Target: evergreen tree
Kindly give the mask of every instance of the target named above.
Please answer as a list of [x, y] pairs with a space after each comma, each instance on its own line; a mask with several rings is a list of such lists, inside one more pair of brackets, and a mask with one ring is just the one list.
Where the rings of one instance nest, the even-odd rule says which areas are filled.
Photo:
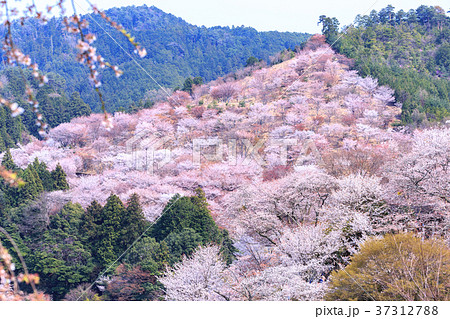
[[236, 256], [235, 256], [238, 251], [234, 245], [233, 242], [229, 236], [229, 232], [225, 229], [221, 229], [220, 232], [221, 233], [220, 250], [221, 254], [224, 259], [224, 260], [228, 265], [232, 263], [236, 258]]
[[195, 196], [191, 197], [191, 201], [196, 205], [204, 209], [208, 210], [209, 205], [206, 198], [206, 195], [202, 188], [198, 187], [197, 187], [194, 192], [195, 192]]
[[141, 266], [142, 270], [150, 272], [155, 275], [160, 275], [165, 269], [168, 263], [170, 258], [170, 254], [169, 249], [165, 242], [158, 243], [154, 238], [148, 237], [144, 237], [139, 241], [132, 247], [130, 249], [124, 257], [122, 261], [126, 264], [136, 266]]
[[82, 220], [83, 210], [79, 204], [67, 203], [60, 212], [50, 217], [49, 229], [44, 234], [43, 241], [38, 243], [34, 257], [30, 265], [34, 271], [41, 274], [41, 282], [40, 287], [44, 288], [46, 292], [51, 294], [56, 301], [62, 299], [69, 290], [84, 282], [89, 282], [94, 267], [92, 255], [88, 247], [82, 243], [84, 234], [80, 231], [80, 225]]
[[11, 171], [17, 171], [18, 169], [12, 158], [12, 156], [9, 149], [7, 149], [2, 159], [2, 163], [1, 163], [3, 167]]
[[125, 214], [126, 210], [122, 202], [118, 196], [111, 194], [102, 210], [101, 215], [102, 223], [99, 228], [99, 232], [100, 240], [97, 251], [98, 253], [98, 261], [102, 266], [106, 266], [113, 262], [117, 256], [127, 248], [122, 245], [121, 239], [123, 222], [122, 220]]
[[192, 94], [192, 90], [194, 83], [193, 85], [193, 81], [191, 77], [187, 77], [183, 85], [182, 91], [184, 91], [190, 94]]
[[6, 148], [10, 148], [14, 147], [16, 143], [21, 141], [23, 126], [21, 122], [21, 116], [15, 118], [11, 116], [11, 111], [3, 105], [0, 105], [0, 152], [3, 152]]
[[42, 188], [42, 184], [39, 185], [39, 182], [36, 181], [36, 174], [30, 169], [28, 168], [19, 174], [25, 184], [16, 191], [16, 189], [12, 188], [13, 192], [17, 194], [15, 200], [16, 206], [19, 204], [36, 198], [40, 192]]
[[54, 127], [66, 121], [65, 114], [65, 107], [68, 103], [66, 96], [54, 91], [56, 90], [50, 85], [46, 85], [37, 92], [36, 97], [39, 103], [42, 113], [50, 127]]
[[44, 191], [44, 188], [41, 180], [37, 172], [32, 164], [29, 164], [26, 169], [27, 170], [29, 170], [32, 175], [36, 186], [36, 191], [38, 195]]
[[180, 253], [183, 254], [190, 253], [193, 246], [215, 243], [220, 245], [224, 257], [227, 263], [231, 263], [234, 257], [236, 251], [229, 236], [227, 231], [220, 230], [215, 223], [210, 213], [204, 191], [200, 188], [195, 189], [196, 196], [184, 197], [176, 195], [170, 200], [163, 211], [162, 215], [155, 224], [151, 227], [151, 236], [158, 241], [166, 241], [173, 250], [175, 257], [171, 257], [177, 259]]
[[170, 252], [170, 263], [173, 264], [180, 261], [183, 255], [189, 256], [201, 245], [203, 241], [201, 236], [194, 231], [194, 230], [190, 228], [186, 228], [181, 231], [177, 232], [173, 232], [168, 235], [163, 242], [165, 242]]
[[148, 226], [146, 225], [148, 224], [143, 213], [139, 197], [135, 192], [128, 200], [127, 205], [126, 212], [122, 219], [122, 228], [121, 243], [122, 247], [128, 247], [136, 239], [144, 233]]
[[53, 184], [53, 180], [51, 174], [51, 172], [47, 169], [47, 165], [43, 162], [39, 162], [38, 158], [34, 158], [36, 159], [33, 162], [33, 168], [37, 173], [42, 183], [43, 187], [45, 191], [52, 191], [54, 186]]
[[4, 135], [0, 134], [0, 152], [2, 152], [6, 150], [6, 145], [4, 141], [2, 136]]
[[326, 40], [326, 42], [334, 47], [338, 46], [336, 42], [338, 41], [339, 23], [339, 21], [334, 17], [332, 18], [324, 16], [326, 15], [321, 15], [319, 18], [319, 23], [317, 24], [322, 24], [322, 32], [325, 36]]
[[113, 244], [114, 231], [113, 227], [109, 226], [104, 226], [106, 227], [102, 227], [103, 235], [98, 244], [98, 248], [96, 251], [96, 260], [100, 268], [108, 267], [116, 260], [117, 256]]
[[13, 140], [7, 132], [6, 128], [6, 124], [5, 126], [1, 126], [0, 131], [0, 135], [2, 139], [4, 145], [3, 150], [6, 148], [9, 148], [14, 147], [15, 144]]
[[75, 92], [71, 94], [70, 100], [67, 109], [67, 116], [66, 121], [70, 121], [72, 118], [91, 115], [92, 111], [91, 108], [82, 100], [79, 93]]
[[193, 79], [193, 84], [196, 85], [202, 85], [203, 83], [203, 78], [199, 76], [195, 77]]
[[56, 167], [51, 173], [51, 177], [53, 181], [53, 190], [65, 190], [69, 189], [69, 185], [66, 180], [66, 174], [63, 170], [59, 163], [58, 163]]
[[248, 58], [246, 62], [245, 67], [253, 66], [254, 65], [258, 63], [259, 61], [259, 59], [255, 58], [257, 57], [252, 56]]
[[86, 209], [85, 213], [83, 214], [82, 221], [80, 228], [82, 233], [85, 234], [86, 242], [90, 244], [93, 248], [99, 237], [99, 228], [103, 222], [102, 215], [102, 211], [103, 207], [96, 201], [94, 200]]
[[207, 207], [205, 207], [203, 199], [195, 196], [191, 197], [180, 197], [180, 195], [175, 195], [166, 206], [161, 217], [152, 227], [151, 233], [154, 238], [159, 241], [163, 240], [172, 232], [179, 232], [186, 228], [190, 228], [200, 235], [204, 244], [205, 244], [215, 241], [219, 238], [219, 231], [213, 220]]

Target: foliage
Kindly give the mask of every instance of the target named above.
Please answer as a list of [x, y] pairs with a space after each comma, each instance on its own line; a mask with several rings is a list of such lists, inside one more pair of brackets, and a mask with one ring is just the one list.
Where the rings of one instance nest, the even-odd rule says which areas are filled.
[[86, 213], [83, 217], [81, 228], [85, 230], [87, 235], [86, 240], [94, 250], [94, 257], [101, 267], [106, 267], [116, 260], [119, 255], [128, 248], [131, 243], [141, 235], [148, 226], [142, 214], [142, 209], [140, 205], [138, 196], [134, 194], [130, 198], [126, 208], [118, 196], [111, 194], [108, 198], [106, 204], [102, 207], [95, 201], [87, 208]]
[[79, 94], [75, 92], [68, 96], [66, 84], [66, 80], [56, 73], [47, 73], [48, 81], [45, 85], [41, 86], [33, 78], [30, 71], [13, 68], [8, 68], [0, 71], [0, 77], [4, 79], [5, 84], [0, 87], [0, 93], [11, 97], [18, 105], [24, 109], [24, 113], [16, 118], [7, 115], [11, 113], [8, 109], [2, 106], [0, 109], [0, 133], [2, 137], [0, 140], [0, 151], [3, 151], [2, 144], [6, 148], [14, 147], [16, 143], [22, 141], [22, 132], [27, 132], [37, 137], [40, 137], [36, 124], [37, 116], [33, 109], [33, 106], [29, 105], [26, 94], [26, 88], [23, 82], [23, 76], [31, 83], [31, 87], [36, 91], [36, 99], [42, 111], [42, 120], [51, 127], [55, 127], [62, 123], [68, 122], [75, 117], [91, 115], [91, 108], [81, 99]]
[[91, 252], [88, 247], [82, 243], [83, 239], [83, 234], [79, 232], [78, 228], [81, 222], [81, 218], [83, 214], [83, 210], [80, 205], [68, 203], [58, 214], [51, 217], [48, 229], [43, 235], [43, 241], [39, 244], [39, 248], [34, 253], [30, 264], [35, 271], [41, 274], [42, 278], [42, 286], [46, 288], [47, 293], [51, 294], [56, 299], [62, 299], [69, 290], [80, 283], [89, 281], [94, 265]]
[[[101, 127], [102, 114], [74, 119], [51, 130], [47, 141], [34, 140], [5, 156], [5, 163], [13, 161], [18, 173], [27, 170], [26, 179], [35, 181], [27, 193], [36, 198], [4, 209], [8, 193], [6, 186], [0, 194], [1, 223], [13, 236], [33, 271], [39, 266], [39, 273], [45, 272], [44, 289], [60, 299], [65, 291], [67, 299], [158, 300], [164, 299], [209, 300], [321, 300], [328, 289], [330, 273], [351, 263], [352, 258], [370, 237], [403, 232], [420, 233], [424, 240], [441, 234], [448, 239], [448, 129], [442, 126], [427, 130], [398, 128], [399, 106], [394, 105], [394, 91], [371, 77], [360, 78], [347, 57], [335, 53], [325, 42], [325, 36], [316, 36], [291, 58], [292, 51], [276, 57], [280, 63], [273, 67], [266, 67], [262, 63], [206, 84], [196, 85], [192, 79], [192, 92], [177, 91], [167, 100], [160, 100], [161, 91], [149, 95], [153, 108], [137, 110], [135, 114], [117, 113], [112, 116], [114, 127], [108, 131]], [[127, 146], [137, 131], [168, 138], [163, 147], [143, 158], [129, 152]], [[66, 173], [71, 189], [45, 193], [53, 175], [46, 168], [56, 169], [58, 162]], [[192, 152], [198, 140], [212, 137], [223, 140], [222, 145], [202, 144], [201, 163], [192, 163]], [[68, 257], [76, 260], [67, 248], [77, 252], [91, 268], [84, 273], [77, 273]], [[65, 283], [52, 275], [52, 270], [63, 278], [74, 277], [73, 282]], [[61, 207], [69, 201], [82, 204], [83, 210], [73, 204]], [[148, 160], [151, 156], [155, 162], [150, 173]], [[232, 88], [231, 95], [222, 94], [226, 88]], [[223, 153], [221, 158], [213, 151], [220, 148]], [[140, 145], [151, 142], [146, 135]], [[38, 264], [37, 255], [46, 263]]]
[[[35, 274], [29, 274], [25, 269], [25, 274], [21, 273], [16, 276], [15, 273], [16, 267], [8, 250], [3, 246], [0, 240], [0, 301], [40, 301], [49, 300], [49, 296], [37, 291], [35, 285], [39, 283], [39, 277]], [[32, 294], [25, 293], [19, 289], [19, 283], [29, 284], [33, 290]], [[10, 235], [2, 229], [1, 235]]]
[[447, 285], [450, 268], [450, 250], [443, 241], [438, 239], [428, 239], [424, 240], [411, 234], [398, 234], [396, 235], [387, 235], [381, 239], [372, 239], [363, 244], [360, 251], [353, 256], [350, 264], [344, 269], [332, 275], [331, 282], [331, 290], [326, 297], [329, 300], [375, 300], [380, 301], [384, 300], [423, 301], [449, 300], [449, 294]]
[[370, 15], [358, 16], [355, 21], [355, 27], [351, 27], [339, 34], [340, 38], [337, 43], [333, 40], [336, 36], [336, 23], [332, 23], [330, 18], [321, 15], [320, 20], [323, 24], [323, 32], [329, 44], [334, 44], [334, 48], [339, 52], [355, 60], [355, 67], [362, 76], [370, 76], [378, 79], [379, 83], [383, 85], [388, 85], [395, 90], [396, 101], [402, 104], [402, 119], [404, 123], [412, 123], [419, 124], [417, 115], [414, 115], [415, 110], [431, 121], [436, 120], [440, 121], [450, 115], [450, 83], [447, 79], [450, 75], [448, 67], [449, 51], [448, 35], [450, 31], [450, 18], [445, 15], [445, 11], [439, 7], [428, 7], [423, 5], [415, 10], [394, 12], [394, 7], [390, 6], [379, 11], [372, 11]]
[[246, 61], [245, 66], [246, 67], [252, 66], [260, 62], [260, 59], [257, 58], [253, 56], [249, 57]]
[[12, 117], [10, 109], [2, 105], [0, 108], [0, 152], [2, 152], [9, 148], [13, 147], [18, 143], [22, 141], [22, 133], [24, 130], [24, 126], [19, 118], [15, 117], [17, 118]]
[[7, 149], [2, 160], [2, 164], [5, 168], [10, 170], [19, 176], [23, 183], [18, 187], [11, 186], [4, 178], [0, 177], [0, 190], [3, 195], [2, 199], [4, 208], [18, 207], [19, 205], [38, 198], [44, 191], [65, 190], [69, 189], [69, 186], [66, 180], [66, 174], [59, 164], [51, 173], [47, 168], [46, 164], [35, 158], [33, 164], [30, 164], [24, 169], [19, 168], [14, 162], [9, 149]]
[[66, 180], [66, 175], [61, 166], [61, 165], [58, 164], [55, 169], [51, 172], [51, 176], [50, 177], [53, 181], [53, 185], [52, 190], [65, 190], [69, 189], [69, 185]]
[[[309, 35], [305, 33], [275, 32], [260, 32], [248, 27], [214, 27], [210, 28], [194, 26], [170, 14], [164, 12], [155, 7], [133, 6], [105, 10], [106, 16], [133, 33], [135, 37], [148, 52], [147, 56], [138, 62], [162, 87], [174, 87], [183, 84], [184, 79], [190, 76], [201, 77], [207, 81], [237, 70], [244, 65], [248, 56], [254, 56], [266, 60], [273, 54], [287, 48], [293, 49], [307, 39]], [[53, 72], [63, 77], [66, 81], [64, 85], [65, 95], [69, 96], [74, 92], [78, 92], [83, 100], [97, 113], [100, 109], [100, 104], [87, 80], [89, 72], [75, 60], [76, 51], [73, 45], [74, 40], [65, 32], [61, 32], [63, 24], [62, 18], [52, 18], [44, 25], [33, 19], [26, 20], [24, 26], [13, 22], [12, 28], [14, 33], [20, 40], [20, 46], [41, 68], [44, 73]], [[127, 52], [135, 49], [121, 34], [96, 14], [89, 14], [81, 18], [98, 23], [90, 23], [89, 29], [98, 36], [95, 46], [98, 52], [102, 52], [104, 59], [124, 71], [123, 80], [117, 79], [112, 69], [102, 72], [102, 88], [107, 110], [112, 113], [120, 108], [128, 109], [133, 103], [144, 99], [144, 94], [148, 91], [159, 88], [129, 57], [103, 30], [107, 31]], [[52, 109], [52, 114], [56, 117], [58, 110]], [[116, 90], [119, 85], [122, 89]], [[75, 114], [83, 111], [74, 111]]]
[[124, 265], [120, 265], [116, 271], [117, 275], [113, 277], [108, 285], [105, 293], [109, 300], [129, 301], [150, 300], [156, 299], [159, 294], [159, 289], [155, 291], [154, 287], [157, 286], [157, 278], [149, 272], [141, 270], [139, 266], [131, 267], [127, 267]]
[[176, 258], [182, 255], [192, 253], [199, 243], [203, 245], [214, 243], [221, 245], [225, 260], [229, 263], [234, 259], [235, 249], [231, 243], [227, 232], [222, 231], [218, 228], [210, 214], [204, 191], [198, 188], [195, 196], [187, 197], [183, 197], [176, 195], [169, 201], [161, 216], [151, 229], [151, 236], [159, 241], [165, 240]]

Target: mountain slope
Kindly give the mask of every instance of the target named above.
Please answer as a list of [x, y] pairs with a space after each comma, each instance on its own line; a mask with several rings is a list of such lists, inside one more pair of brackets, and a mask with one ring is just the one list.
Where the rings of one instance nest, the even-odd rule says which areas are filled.
[[369, 15], [356, 17], [355, 26], [340, 33], [337, 32], [338, 20], [321, 19], [324, 23], [324, 33], [327, 37], [328, 42], [339, 52], [355, 60], [355, 67], [362, 76], [370, 76], [378, 79], [381, 84], [388, 85], [394, 89], [397, 101], [402, 104], [402, 119], [404, 123], [413, 123], [417, 125], [430, 121], [440, 121], [450, 116], [450, 19], [442, 8], [423, 5], [416, 9], [406, 12], [402, 10], [395, 12], [393, 6], [388, 6], [378, 12], [374, 10]]
[[[29, 254], [38, 266], [31, 268], [42, 276], [44, 289], [61, 298], [64, 292], [94, 278], [124, 251], [125, 246], [110, 244], [123, 236], [120, 220], [130, 215], [144, 219], [135, 192], [139, 195], [145, 217], [153, 221], [163, 214], [156, 224], [122, 259], [112, 279], [99, 284], [108, 286], [101, 299], [155, 299], [163, 296], [168, 300], [320, 300], [329, 289], [329, 275], [339, 267], [346, 265], [361, 243], [372, 236], [405, 231], [417, 231], [423, 236], [448, 236], [450, 139], [450, 128], [406, 132], [395, 127], [401, 110], [393, 96], [394, 91], [370, 77], [362, 78], [350, 67], [352, 61], [334, 52], [324, 41], [324, 36], [313, 36], [293, 58], [270, 67], [252, 66], [206, 84], [194, 86], [191, 94], [180, 90], [151, 107], [132, 114], [116, 112], [112, 117], [114, 127], [108, 131], [101, 124], [102, 114], [80, 117], [51, 129], [47, 141], [34, 141], [10, 152], [16, 164], [24, 168], [36, 158], [53, 168], [60, 163], [67, 175], [70, 189], [47, 193], [39, 202], [39, 209], [33, 209], [20, 220], [19, 210], [8, 211], [8, 220], [18, 221], [19, 231], [35, 247], [26, 230], [43, 233], [47, 243]], [[184, 251], [193, 259], [182, 259], [185, 275], [176, 276], [169, 270], [161, 277], [167, 265], [159, 242], [165, 235], [166, 246], [193, 248]], [[201, 243], [200, 233], [218, 238], [229, 252], [236, 252], [236, 259], [230, 257], [231, 265], [217, 264], [219, 248], [208, 247], [193, 251]], [[102, 259], [100, 268], [78, 267], [87, 263], [66, 252], [85, 252], [78, 239], [87, 231], [90, 235], [86, 245], [92, 245], [91, 251]], [[192, 273], [209, 275], [215, 273], [213, 281], [202, 285], [205, 292], [199, 297], [197, 285], [192, 284]], [[148, 284], [150, 275], [157, 276], [151, 283], [163, 282], [166, 289]], [[55, 276], [54, 267], [63, 260], [68, 267], [55, 267], [65, 276]], [[366, 292], [355, 291], [356, 299], [367, 300]], [[131, 197], [137, 200], [125, 208], [121, 201]], [[136, 266], [131, 282], [128, 265]], [[79, 220], [89, 220], [80, 233]], [[81, 286], [71, 296], [79, 299]], [[137, 295], [122, 293], [130, 287]], [[387, 263], [386, 272], [398, 268]], [[54, 291], [53, 279], [62, 290]], [[220, 227], [220, 237], [211, 217]], [[445, 282], [448, 276], [444, 274], [438, 281]], [[48, 254], [54, 247], [56, 258]], [[36, 213], [50, 217], [48, 222]], [[68, 286], [65, 278], [73, 279]]]
[[[187, 76], [201, 76], [204, 80], [209, 81], [242, 67], [250, 56], [267, 60], [269, 56], [288, 48], [293, 49], [307, 39], [309, 35], [300, 33], [278, 32], [257, 32], [254, 28], [242, 27], [233, 28], [223, 27], [206, 28], [192, 25], [179, 18], [153, 7], [143, 6], [108, 9], [105, 13], [118, 23], [124, 26], [149, 53], [145, 58], [138, 61], [145, 71], [135, 64], [127, 53], [133, 53], [133, 47], [121, 37], [117, 30], [104, 23], [99, 15], [89, 14], [83, 17], [90, 23], [89, 29], [99, 37], [94, 45], [107, 61], [119, 66], [124, 72], [123, 77], [116, 79], [112, 70], [104, 70], [101, 75], [103, 84], [102, 88], [108, 111], [112, 112], [120, 108], [127, 108], [143, 99], [146, 92], [160, 87], [145, 73], [150, 74], [162, 87], [174, 87], [182, 84]], [[66, 80], [66, 88], [69, 93], [76, 91], [80, 93], [82, 98], [95, 111], [99, 111], [99, 103], [88, 81], [88, 71], [75, 60], [75, 39], [62, 31], [63, 27], [60, 19], [53, 18], [45, 25], [41, 25], [35, 21], [27, 21], [23, 27], [16, 24], [13, 31], [22, 49], [36, 61], [44, 72], [56, 72]], [[126, 53], [118, 46], [124, 47]]]
[[[296, 158], [301, 157], [306, 141], [313, 141], [324, 154], [325, 165], [335, 149], [342, 151], [351, 146], [370, 157], [389, 153], [388, 149], [394, 146], [388, 141], [398, 134], [390, 130], [391, 124], [396, 123], [400, 109], [392, 104], [394, 91], [386, 87], [378, 87], [376, 80], [360, 78], [355, 71], [349, 71], [349, 62], [345, 57], [334, 54], [330, 48], [322, 43], [319, 36], [318, 42], [292, 59], [268, 68], [247, 68], [233, 77], [223, 78], [194, 88], [192, 96], [185, 92], [177, 91], [171, 97], [149, 109], [142, 110], [135, 114], [116, 113], [113, 118], [114, 128], [109, 132], [101, 128], [102, 115], [98, 114], [78, 118], [50, 130], [49, 140], [31, 143], [20, 149], [11, 151], [17, 163], [22, 166], [37, 157], [46, 162], [52, 168], [59, 161], [67, 173], [72, 188], [55, 202], [64, 202], [64, 198], [86, 205], [94, 199], [102, 201], [112, 192], [125, 197], [131, 192], [138, 192], [142, 198], [146, 212], [151, 216], [158, 213], [158, 209], [168, 194], [190, 191], [201, 185], [209, 195], [216, 197], [236, 188], [249, 179], [275, 179], [295, 170]], [[289, 149], [289, 162], [283, 164], [279, 150], [268, 144], [263, 145], [265, 163], [256, 162], [251, 165], [235, 165], [227, 164], [229, 154], [221, 161], [206, 162], [199, 167], [192, 161], [192, 142], [198, 138], [222, 138], [224, 144], [233, 139], [240, 140], [238, 156], [245, 157], [245, 139], [254, 145], [258, 140], [282, 138], [293, 138], [298, 140], [298, 144]], [[172, 151], [171, 161], [152, 173], [149, 164], [144, 164], [138, 154], [127, 149], [127, 141], [142, 132], [170, 139], [166, 146]], [[340, 175], [345, 168], [329, 167], [331, 173]], [[308, 158], [306, 162], [315, 163], [314, 159]]]

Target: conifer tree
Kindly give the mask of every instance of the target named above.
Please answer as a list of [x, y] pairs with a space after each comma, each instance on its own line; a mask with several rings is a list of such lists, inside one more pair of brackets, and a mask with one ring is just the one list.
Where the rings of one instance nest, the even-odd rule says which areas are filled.
[[103, 227], [104, 235], [98, 244], [98, 248], [96, 251], [96, 257], [97, 261], [100, 265], [103, 268], [107, 267], [113, 263], [117, 257], [117, 252], [116, 254], [113, 244], [114, 242], [113, 237], [114, 228], [110, 226], [107, 227]]
[[82, 100], [79, 93], [75, 92], [71, 94], [70, 100], [68, 106], [67, 113], [68, 117], [65, 121], [70, 121], [71, 119], [75, 117], [86, 116], [90, 115], [92, 112], [91, 108]]
[[99, 235], [99, 227], [103, 222], [102, 215], [102, 211], [103, 207], [96, 201], [94, 200], [86, 209], [85, 213], [83, 215], [80, 229], [84, 235], [86, 239], [91, 245], [96, 242]]
[[55, 169], [51, 172], [51, 177], [53, 181], [53, 190], [65, 190], [69, 189], [69, 185], [66, 180], [66, 174], [63, 170], [59, 162]]
[[55, 127], [61, 123], [65, 122], [65, 108], [64, 106], [68, 104], [67, 98], [64, 94], [60, 94], [54, 95], [55, 89], [49, 85], [46, 85], [37, 91], [36, 98], [38, 101], [46, 121], [50, 127]]
[[14, 171], [16, 171], [18, 168], [14, 162], [12, 158], [12, 156], [9, 149], [7, 149], [2, 159], [2, 166], [9, 170]]
[[14, 142], [8, 133], [7, 134], [6, 127], [4, 126], [2, 126], [0, 130], [0, 135], [3, 141], [5, 149], [6, 148], [12, 147], [16, 144]]
[[33, 167], [34, 169], [37, 173], [42, 183], [43, 187], [45, 191], [52, 191], [53, 189], [53, 182], [52, 177], [50, 172], [47, 168], [47, 165], [43, 162], [39, 162], [38, 158], [34, 158], [36, 159], [33, 162]]
[[184, 91], [190, 94], [192, 94], [193, 81], [191, 77], [187, 77], [183, 85], [182, 91]]
[[[20, 175], [25, 184], [20, 188], [18, 190], [17, 195], [15, 199], [16, 203], [22, 203], [28, 200], [32, 200], [36, 198], [39, 193], [39, 185], [36, 181], [36, 176], [33, 172], [33, 171], [27, 168]], [[42, 187], [42, 183], [40, 186]]]
[[34, 182], [36, 186], [36, 194], [39, 194], [43, 192], [44, 190], [44, 188], [41, 180], [37, 172], [32, 164], [31, 165], [30, 163], [26, 169], [27, 171], [28, 169], [33, 177]]
[[123, 248], [121, 244], [122, 224], [123, 224], [122, 220], [126, 210], [122, 202], [118, 196], [111, 194], [102, 210], [101, 217], [102, 221], [103, 221], [99, 228], [100, 244], [99, 242], [98, 252], [99, 262], [104, 266], [113, 261], [119, 254], [123, 252]]
[[144, 233], [147, 227], [147, 223], [145, 219], [139, 197], [135, 192], [128, 200], [127, 205], [126, 212], [122, 219], [122, 236], [121, 245], [126, 248], [129, 245], [137, 238]]
[[191, 198], [192, 202], [198, 206], [204, 208], [204, 209], [208, 209], [208, 205], [205, 193], [201, 187], [197, 187], [194, 191], [196, 195], [192, 197]]
[[218, 238], [218, 229], [213, 220], [202, 198], [197, 196], [189, 197], [180, 197], [180, 195], [175, 195], [166, 206], [160, 219], [152, 226], [152, 236], [159, 241], [163, 240], [172, 232], [179, 232], [186, 228], [191, 228], [201, 236], [204, 244], [209, 243]]
[[4, 135], [0, 134], [0, 152], [2, 152], [6, 150], [6, 146], [2, 136]]

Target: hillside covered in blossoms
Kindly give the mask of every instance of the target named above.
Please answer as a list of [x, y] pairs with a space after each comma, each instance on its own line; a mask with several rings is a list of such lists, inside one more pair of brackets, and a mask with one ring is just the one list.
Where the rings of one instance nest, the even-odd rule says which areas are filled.
[[[353, 61], [333, 51], [323, 36], [315, 35], [296, 53], [280, 53], [271, 67], [256, 61], [247, 67], [219, 79], [162, 97], [153, 107], [130, 114], [117, 112], [111, 115], [112, 129], [104, 128], [102, 113], [77, 118], [51, 129], [46, 140], [31, 138], [29, 142], [4, 153], [3, 162], [29, 173], [24, 179], [44, 182], [42, 176], [49, 176], [49, 186], [30, 195], [31, 201], [3, 211], [1, 222], [24, 247], [27, 263], [41, 278], [40, 288], [53, 299], [157, 300], [444, 300], [449, 298], [445, 285], [449, 278], [450, 128], [441, 123], [425, 129], [412, 129], [400, 125], [401, 104], [395, 100], [394, 91], [370, 76], [363, 78], [353, 68]], [[398, 262], [416, 254], [419, 244], [427, 257], [413, 258], [411, 263]], [[7, 191], [2, 187], [2, 207], [12, 207]], [[342, 274], [343, 268], [356, 274], [354, 283]], [[113, 268], [103, 272], [117, 257], [122, 258]], [[407, 276], [391, 277], [391, 268]], [[416, 282], [412, 285], [399, 285], [399, 281]], [[133, 243], [133, 248], [124, 256], [120, 255]], [[427, 274], [420, 273], [423, 265], [427, 265]], [[442, 257], [436, 262], [435, 253]]]

